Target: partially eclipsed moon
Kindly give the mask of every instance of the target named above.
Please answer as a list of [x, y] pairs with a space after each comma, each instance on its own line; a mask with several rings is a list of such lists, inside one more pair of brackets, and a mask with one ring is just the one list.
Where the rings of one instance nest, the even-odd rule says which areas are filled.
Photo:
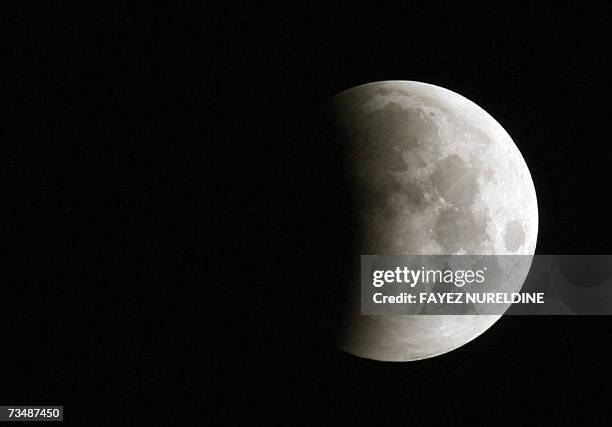
[[[345, 142], [349, 177], [360, 219], [360, 245], [354, 254], [423, 255], [442, 255], [534, 254], [538, 227], [538, 214], [535, 190], [529, 171], [518, 149], [502, 126], [479, 106], [452, 91], [424, 83], [405, 81], [388, 81], [362, 85], [340, 93], [331, 100], [336, 129]], [[347, 317], [339, 342], [339, 348], [361, 357], [389, 361], [407, 361], [428, 358], [448, 352], [467, 343], [488, 329], [501, 316], [485, 315], [362, 316], [357, 302]], [[359, 291], [359, 275], [355, 274], [353, 290]]]

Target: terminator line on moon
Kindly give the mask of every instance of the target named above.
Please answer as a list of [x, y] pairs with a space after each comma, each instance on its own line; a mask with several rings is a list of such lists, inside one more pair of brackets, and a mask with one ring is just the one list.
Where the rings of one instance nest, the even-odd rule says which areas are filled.
[[[534, 254], [538, 228], [538, 214], [535, 190], [529, 171], [518, 149], [502, 126], [479, 106], [460, 95], [440, 87], [413, 81], [385, 81], [358, 86], [335, 95], [331, 102], [334, 125], [343, 142], [354, 201], [359, 210], [360, 242], [354, 254], [403, 255], [477, 255]], [[481, 334], [499, 319], [500, 315], [456, 315], [366, 316], [360, 314], [359, 298], [355, 298], [345, 318], [338, 342], [339, 348], [361, 357], [386, 361], [407, 361], [428, 358], [448, 352], [465, 344]], [[356, 294], [359, 290], [359, 275], [357, 271], [350, 287]]]

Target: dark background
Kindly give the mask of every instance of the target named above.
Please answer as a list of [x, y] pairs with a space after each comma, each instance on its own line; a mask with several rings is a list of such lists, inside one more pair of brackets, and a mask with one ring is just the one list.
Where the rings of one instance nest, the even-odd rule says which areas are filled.
[[318, 124], [318, 108], [328, 96], [356, 85], [379, 80], [416, 80], [443, 86], [471, 99], [495, 117], [515, 140], [533, 175], [541, 217], [537, 254], [604, 253], [610, 252], [609, 203], [610, 8], [561, 5], [495, 5], [485, 9], [443, 2], [389, 6], [305, 7], [288, 1], [283, 7], [152, 8], [148, 7], [69, 8], [52, 5], [3, 13], [0, 129], [2, 133], [3, 241], [7, 254], [0, 310], [4, 333], [0, 362], [4, 368], [0, 400], [9, 404], [65, 404], [67, 418], [94, 421], [121, 413], [128, 422], [147, 416], [166, 421], [178, 415], [223, 423], [237, 416], [249, 424], [266, 412], [287, 424], [331, 412], [342, 417], [362, 413], [387, 418], [471, 415], [500, 408], [574, 410], [580, 420], [600, 413], [610, 392], [611, 324], [607, 317], [505, 317], [478, 339], [449, 354], [413, 363], [378, 363], [343, 354], [333, 348], [334, 284], [342, 281], [351, 234], [350, 210], [339, 169], [339, 152]]

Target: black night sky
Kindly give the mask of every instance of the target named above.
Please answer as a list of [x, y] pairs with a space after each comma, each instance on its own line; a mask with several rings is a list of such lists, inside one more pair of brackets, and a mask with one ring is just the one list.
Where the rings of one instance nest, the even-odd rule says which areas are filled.
[[5, 281], [0, 313], [6, 331], [0, 361], [7, 368], [0, 392], [0, 404], [63, 404], [74, 420], [108, 425], [112, 412], [133, 423], [145, 417], [166, 424], [178, 416], [210, 424], [258, 424], [263, 416], [284, 424], [364, 414], [393, 422], [396, 417], [471, 416], [469, 408], [497, 408], [578, 409], [584, 418], [610, 407], [599, 403], [610, 394], [611, 323], [607, 317], [504, 317], [478, 339], [447, 355], [412, 363], [378, 363], [343, 354], [333, 347], [331, 324], [337, 309], [333, 284], [343, 277], [350, 236], [350, 208], [338, 168], [339, 153], [320, 126], [318, 109], [329, 96], [359, 84], [383, 80], [417, 80], [448, 88], [476, 102], [498, 120], [515, 141], [531, 171], [537, 193], [540, 218], [537, 254], [610, 253], [610, 53], [610, 6], [492, 4], [484, 9], [444, 1], [400, 6], [308, 6], [286, 1], [284, 6], [242, 8], [230, 3], [211, 7], [33, 7], [5, 14], [1, 42], [5, 53], [2, 68], [3, 181], [7, 189], [3, 216], [4, 244], [16, 261], [4, 259]]

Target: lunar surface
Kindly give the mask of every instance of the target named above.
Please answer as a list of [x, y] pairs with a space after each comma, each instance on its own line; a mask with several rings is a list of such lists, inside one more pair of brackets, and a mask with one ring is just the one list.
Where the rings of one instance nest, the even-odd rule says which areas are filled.
[[[443, 255], [534, 254], [538, 228], [538, 214], [535, 190], [529, 171], [518, 149], [502, 126], [479, 106], [462, 96], [441, 87], [410, 81], [384, 81], [355, 87], [334, 96], [331, 101], [335, 129], [343, 142], [348, 175], [359, 220], [359, 241], [354, 255]], [[455, 315], [365, 316], [360, 314], [359, 295], [359, 271], [350, 286], [354, 294], [338, 342], [339, 348], [361, 357], [385, 361], [411, 361], [440, 355], [462, 346], [480, 335], [499, 319], [500, 315]]]

